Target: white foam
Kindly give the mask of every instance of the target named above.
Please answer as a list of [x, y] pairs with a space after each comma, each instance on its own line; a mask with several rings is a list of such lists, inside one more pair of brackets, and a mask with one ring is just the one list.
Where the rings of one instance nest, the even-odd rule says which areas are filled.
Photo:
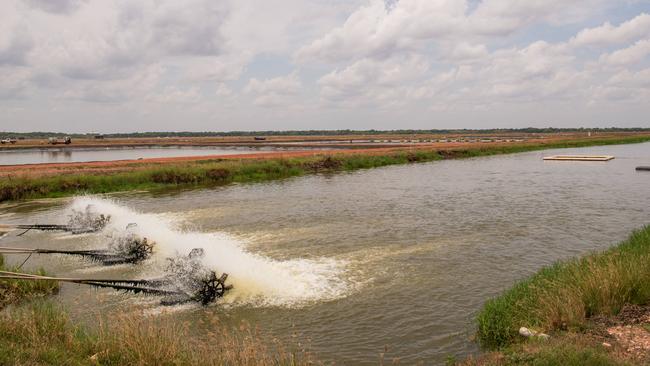
[[344, 278], [347, 264], [343, 261], [325, 258], [316, 260], [306, 259], [274, 260], [261, 255], [247, 252], [244, 243], [224, 233], [183, 232], [177, 229], [179, 223], [174, 216], [139, 213], [112, 200], [89, 197], [76, 197], [68, 208], [79, 210], [84, 209], [88, 204], [93, 205], [98, 213], [111, 215], [111, 221], [104, 231], [109, 233], [113, 230], [123, 231], [129, 223], [136, 223], [138, 227], [131, 229], [137, 234], [157, 242], [154, 259], [161, 271], [167, 257], [178, 255], [186, 255], [194, 248], [203, 248], [205, 252], [204, 264], [215, 271], [229, 273], [228, 282], [235, 287], [224, 297], [223, 302], [235, 306], [241, 305], [298, 307], [311, 303], [336, 299], [347, 295], [352, 287]]

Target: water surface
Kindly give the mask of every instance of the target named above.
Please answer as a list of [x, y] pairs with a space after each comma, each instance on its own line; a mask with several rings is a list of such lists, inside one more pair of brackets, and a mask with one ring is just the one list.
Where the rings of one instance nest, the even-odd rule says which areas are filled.
[[82, 162], [128, 160], [171, 157], [217, 155], [228, 155], [291, 150], [307, 150], [303, 148], [260, 147], [234, 146], [229, 147], [173, 146], [168, 147], [154, 146], [152, 147], [121, 147], [99, 148], [68, 147], [39, 149], [28, 149], [0, 150], [0, 165], [9, 165], [51, 163]]
[[[266, 183], [156, 194], [128, 194], [113, 197], [114, 203], [92, 198], [75, 202], [79, 208], [89, 201], [117, 216], [115, 226], [137, 221], [141, 231], [158, 241], [162, 252], [185, 251], [194, 246], [209, 246], [209, 264], [229, 272], [236, 289], [220, 304], [206, 309], [191, 306], [178, 309], [170, 315], [194, 321], [214, 312], [226, 323], [236, 324], [244, 319], [287, 340], [296, 332], [322, 360], [346, 364], [376, 364], [386, 345], [388, 360], [398, 356], [405, 365], [420, 361], [429, 364], [442, 363], [448, 355], [463, 356], [478, 350], [470, 338], [475, 330], [473, 319], [483, 302], [551, 262], [608, 247], [627, 237], [632, 230], [650, 222], [650, 173], [634, 171], [637, 165], [650, 165], [650, 143], [643, 144], [571, 149], [387, 167], [346, 173], [308, 176]], [[57, 299], [70, 307], [75, 318], [92, 319], [87, 309], [113, 312], [152, 300], [66, 285]], [[81, 259], [34, 257], [26, 265], [33, 267], [44, 266], [57, 275], [107, 277], [117, 275], [136, 277], [154, 276], [161, 267], [155, 263], [139, 267], [100, 268]], [[35, 202], [4, 208], [0, 217], [1, 222], [60, 222], [69, 208], [62, 202]], [[1, 241], [6, 245], [78, 248], [101, 245], [102, 235], [74, 237], [59, 234], [29, 233], [19, 238], [12, 234]], [[560, 153], [615, 155], [611, 162], [544, 162], [541, 157]], [[22, 256], [9, 259], [22, 262]]]

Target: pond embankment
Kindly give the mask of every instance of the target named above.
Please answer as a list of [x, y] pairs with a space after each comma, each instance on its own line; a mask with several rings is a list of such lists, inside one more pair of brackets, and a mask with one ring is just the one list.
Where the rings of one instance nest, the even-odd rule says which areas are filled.
[[236, 182], [251, 182], [272, 180], [327, 171], [346, 171], [391, 165], [512, 153], [546, 149], [634, 143], [650, 141], [650, 135], [634, 135], [565, 140], [537, 141], [522, 143], [476, 144], [444, 148], [423, 147], [370, 149], [322, 152], [305, 151], [282, 154], [252, 154], [248, 156], [172, 158], [137, 161], [105, 162], [70, 164], [45, 164], [38, 166], [16, 166], [0, 167], [0, 202], [32, 198], [60, 197], [83, 193], [104, 193], [129, 190], [146, 190], [173, 186], [208, 185], [221, 185]]
[[[550, 365], [587, 364], [609, 365], [628, 364], [646, 364], [650, 359], [650, 293], [650, 225], [635, 232], [626, 240], [613, 248], [577, 259], [560, 262], [542, 269], [531, 277], [518, 283], [498, 297], [487, 301], [477, 318], [478, 328], [477, 338], [483, 348], [497, 350], [478, 360], [467, 361], [467, 364], [494, 365], [525, 364], [546, 364]], [[551, 337], [535, 335], [548, 333]]]

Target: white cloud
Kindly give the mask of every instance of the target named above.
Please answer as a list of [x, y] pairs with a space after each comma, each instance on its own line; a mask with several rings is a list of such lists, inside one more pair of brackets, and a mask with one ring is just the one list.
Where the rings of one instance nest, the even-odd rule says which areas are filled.
[[624, 70], [614, 75], [607, 81], [607, 85], [613, 86], [624, 87], [629, 87], [639, 89], [644, 89], [648, 92], [650, 92], [650, 68], [646, 68], [637, 72], [632, 72], [628, 70]]
[[0, 65], [25, 65], [27, 55], [34, 45], [32, 38], [28, 32], [27, 24], [21, 19], [16, 10], [17, 5], [10, 2], [0, 2]]
[[218, 84], [216, 90], [215, 95], [220, 98], [228, 98], [233, 97], [234, 93], [231, 88], [230, 88], [226, 85], [222, 83]]
[[29, 81], [31, 77], [31, 74], [29, 70], [23, 67], [17, 68], [0, 67], [0, 99], [6, 99], [21, 98], [25, 97], [29, 86]]
[[85, 0], [27, 0], [28, 4], [43, 11], [52, 13], [63, 14], [72, 12], [79, 8], [82, 4], [86, 2]]
[[600, 59], [601, 62], [611, 65], [616, 65], [618, 66], [635, 64], [647, 59], [650, 54], [650, 40], [647, 39], [638, 41], [633, 45], [627, 48], [621, 49], [609, 54], [602, 55]]
[[182, 2], [172, 1], [162, 1], [154, 6], [150, 6], [147, 10], [152, 12], [151, 19], [145, 19], [150, 21], [151, 38], [149, 40], [154, 49], [158, 48], [172, 55], [196, 55], [205, 56], [218, 55], [224, 52], [225, 41], [221, 33], [221, 28], [230, 9], [227, 2], [196, 0]]
[[254, 104], [258, 106], [269, 107], [285, 106], [290, 102], [294, 100], [297, 95], [301, 92], [303, 87], [301, 81], [296, 72], [288, 75], [284, 76], [261, 80], [254, 78], [250, 80], [244, 90], [245, 92], [254, 96]]
[[[337, 113], [336, 121], [352, 121], [368, 128], [394, 111], [423, 122], [422, 108], [468, 110], [477, 109], [500, 115], [513, 106], [545, 106], [555, 102], [571, 104], [571, 111], [626, 102], [636, 107], [625, 109], [650, 113], [647, 84], [650, 49], [650, 21], [645, 0], [626, 0], [625, 12], [631, 14], [628, 20], [594, 26], [609, 18], [609, 10], [621, 5], [607, 0], [277, 0], [266, 2], [251, 0], [56, 0], [0, 0], [0, 110], [10, 110], [23, 121], [59, 119], [64, 127], [69, 119], [94, 120], [95, 112], [123, 114], [117, 120], [133, 121], [143, 116], [173, 126], [181, 110], [200, 129], [218, 128], [216, 122], [254, 129], [264, 119], [266, 128], [285, 128], [293, 115], [293, 127], [306, 120], [309, 127], [328, 128], [328, 112]], [[356, 118], [378, 110], [382, 112], [372, 118]], [[204, 127], [201, 121], [212, 121]]]
[[[7, 0], [0, 3], [0, 65], [26, 66], [29, 74], [23, 88], [39, 88], [63, 96], [90, 101], [124, 101], [128, 98], [141, 100], [150, 99], [148, 90], [142, 94], [128, 93], [120, 96], [117, 92], [152, 65], [161, 65], [164, 71], [151, 86], [163, 93], [171, 81], [179, 91], [206, 85], [216, 91], [220, 83], [238, 80], [256, 56], [271, 53], [286, 54], [295, 44], [324, 31], [334, 25], [343, 12], [357, 5], [352, 1], [335, 4], [324, 4], [318, 1], [282, 0], [262, 4], [253, 0], [193, 0], [189, 1], [159, 0], [126, 1], [122, 0], [68, 0], [54, 1], [32, 0], [27, 1]], [[6, 87], [2, 95], [8, 95], [18, 89]]]
[[625, 70], [621, 71], [614, 75], [604, 82], [594, 87], [591, 96], [590, 104], [617, 102], [615, 103], [624, 103], [629, 106], [631, 104], [647, 104], [647, 101], [650, 100], [650, 67], [636, 72]]
[[370, 58], [362, 59], [341, 70], [335, 70], [321, 77], [318, 83], [321, 88], [321, 97], [328, 102], [347, 106], [362, 105], [370, 103], [386, 106], [386, 103], [395, 104], [402, 104], [405, 100], [405, 96], [412, 92], [411, 82], [415, 82], [427, 72], [429, 66], [427, 61], [422, 57], [413, 55], [398, 56], [383, 60], [377, 60]]
[[170, 86], [159, 92], [148, 96], [147, 100], [158, 103], [186, 104], [191, 103], [196, 103], [200, 102], [201, 94], [197, 87], [193, 87], [183, 90], [173, 86]]
[[634, 18], [623, 23], [618, 26], [614, 26], [608, 22], [605, 23], [601, 26], [594, 28], [585, 29], [578, 33], [571, 41], [571, 43], [578, 46], [603, 45], [619, 44], [624, 43], [638, 39], [650, 37], [650, 14], [642, 13]]
[[488, 50], [486, 46], [482, 44], [472, 44], [465, 42], [461, 42], [454, 45], [448, 56], [450, 59], [459, 61], [466, 60], [470, 60], [479, 59], [484, 57], [488, 55]]
[[541, 21], [551, 24], [567, 24], [574, 23], [587, 18], [604, 5], [608, 1], [604, 0], [529, 0], [525, 1], [517, 0], [483, 0], [478, 5], [476, 10], [471, 16], [471, 20], [476, 30], [486, 33], [495, 34], [500, 34], [512, 32], [526, 25]]
[[522, 48], [510, 48], [496, 50], [470, 64], [461, 65], [435, 75], [418, 89], [419, 95], [427, 100], [432, 107], [439, 108], [444, 105], [451, 104], [466, 106], [481, 106], [508, 103], [524, 103], [534, 101], [556, 100], [565, 97], [575, 97], [575, 93], [580, 91], [585, 75], [574, 67], [573, 58], [565, 44], [551, 44], [539, 41]]
[[[82, 100], [82, 101], [102, 103], [124, 103], [136, 100], [155, 100], [155, 94], [159, 93], [159, 84], [162, 77], [165, 73], [165, 68], [159, 64], [153, 64], [140, 68], [137, 73], [134, 73], [125, 78], [120, 78], [98, 82], [94, 80], [89, 80], [81, 79], [68, 82], [67, 88], [62, 88], [61, 92], [57, 93], [57, 98]], [[169, 93], [168, 87], [165, 92]]]
[[295, 55], [296, 59], [302, 62], [313, 60], [330, 62], [348, 58], [375, 56], [384, 57], [389, 56], [398, 51], [412, 49], [417, 46], [419, 40], [440, 36], [446, 36], [462, 27], [467, 6], [464, 1], [450, 0], [402, 0], [387, 8], [382, 0], [372, 0], [366, 5], [353, 12], [343, 25], [332, 30], [325, 35], [298, 50]]
[[[405, 50], [410, 51], [418, 49], [428, 42], [448, 41], [466, 43], [474, 39], [481, 39], [491, 36], [505, 36], [537, 22], [558, 23], [557, 19], [562, 19], [564, 23], [576, 22], [587, 17], [604, 4], [605, 0], [548, 0], [544, 1], [496, 0], [485, 0], [479, 3], [477, 8], [471, 14], [468, 0], [401, 0], [388, 6], [381, 0], [370, 0], [368, 4], [361, 7], [349, 16], [345, 23], [298, 50], [294, 55], [297, 61], [302, 62], [313, 61], [336, 62], [346, 59], [368, 57], [386, 57]], [[483, 52], [479, 48], [473, 52]]]

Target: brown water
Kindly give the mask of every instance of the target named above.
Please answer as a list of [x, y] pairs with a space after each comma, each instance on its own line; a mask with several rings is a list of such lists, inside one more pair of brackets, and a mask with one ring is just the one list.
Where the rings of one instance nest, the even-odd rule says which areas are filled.
[[[548, 151], [380, 168], [339, 174], [309, 176], [273, 182], [158, 194], [130, 194], [114, 196], [112, 202], [91, 198], [79, 199], [73, 204], [82, 208], [88, 201], [113, 214], [116, 229], [137, 221], [139, 230], [158, 241], [160, 251], [155, 261], [140, 267], [101, 268], [79, 259], [40, 256], [29, 260], [28, 267], [44, 266], [57, 275], [108, 277], [112, 275], [143, 277], [156, 275], [163, 257], [177, 251], [184, 254], [194, 245], [208, 248], [208, 264], [230, 273], [236, 289], [218, 305], [203, 309], [197, 306], [179, 306], [170, 316], [194, 320], [216, 312], [224, 322], [235, 324], [244, 319], [287, 340], [295, 332], [308, 341], [319, 359], [345, 364], [376, 364], [384, 346], [388, 346], [387, 360], [399, 357], [404, 365], [422, 361], [426, 364], [441, 364], [448, 355], [463, 356], [478, 350], [470, 339], [475, 330], [473, 318], [485, 300], [553, 261], [608, 247], [625, 238], [634, 229], [650, 223], [650, 173], [634, 171], [635, 166], [650, 164], [650, 143], [642, 144]], [[155, 300], [65, 285], [58, 299], [70, 307], [75, 317], [89, 320], [88, 308], [110, 311], [144, 304], [156, 312]], [[1, 222], [63, 222], [68, 202], [30, 202], [2, 208]], [[19, 238], [12, 234], [2, 240], [2, 245], [86, 248], [100, 245], [104, 234], [75, 237], [59, 234], [29, 233]], [[603, 154], [617, 156], [611, 162], [544, 162], [541, 157], [558, 153]]]

